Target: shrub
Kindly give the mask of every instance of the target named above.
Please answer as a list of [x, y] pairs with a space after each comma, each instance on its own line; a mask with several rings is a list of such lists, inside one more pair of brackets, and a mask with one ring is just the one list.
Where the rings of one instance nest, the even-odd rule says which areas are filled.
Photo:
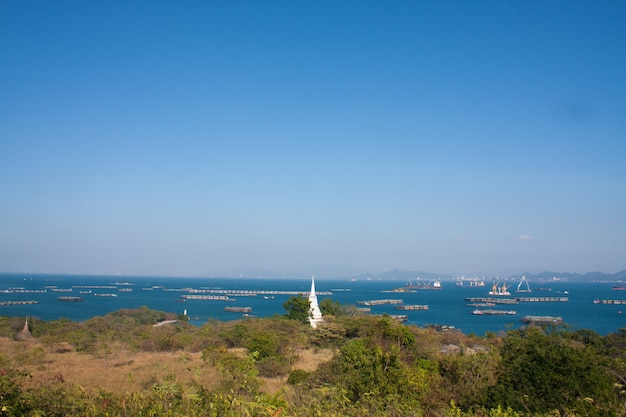
[[259, 359], [256, 363], [257, 368], [260, 376], [271, 378], [278, 377], [286, 375], [289, 371], [289, 365], [287, 361], [284, 357], [274, 356]]
[[305, 381], [309, 378], [310, 373], [304, 370], [298, 369], [294, 369], [289, 375], [288, 380], [287, 378], [287, 383], [291, 385], [296, 385], [300, 384]]

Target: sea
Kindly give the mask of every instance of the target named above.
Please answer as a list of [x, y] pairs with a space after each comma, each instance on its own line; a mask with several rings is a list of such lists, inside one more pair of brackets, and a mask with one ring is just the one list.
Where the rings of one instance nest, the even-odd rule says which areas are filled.
[[[212, 320], [225, 321], [242, 319], [246, 317], [266, 317], [285, 314], [284, 303], [293, 295], [307, 294], [311, 287], [311, 279], [223, 278], [202, 278], [40, 274], [6, 274], [0, 274], [0, 316], [35, 317], [47, 321], [65, 318], [75, 321], [83, 321], [121, 309], [132, 309], [144, 306], [157, 310], [188, 315], [192, 324], [199, 326]], [[521, 319], [525, 316], [559, 316], [569, 330], [590, 329], [604, 336], [626, 327], [626, 291], [614, 290], [610, 282], [584, 282], [560, 280], [529, 282], [531, 292], [516, 293], [518, 282], [507, 282], [511, 295], [503, 298], [528, 297], [542, 297], [567, 301], [522, 302], [512, 305], [498, 305], [479, 309], [513, 310], [515, 315], [477, 315], [472, 313], [476, 308], [467, 298], [488, 298], [493, 283], [485, 280], [485, 286], [471, 286], [466, 281], [462, 287], [455, 281], [441, 281], [441, 289], [418, 289], [414, 292], [397, 291], [405, 287], [407, 281], [368, 279], [316, 279], [315, 284], [319, 302], [327, 297], [342, 304], [366, 307], [358, 302], [377, 300], [400, 299], [404, 305], [427, 305], [427, 310], [399, 311], [392, 304], [372, 305], [369, 314], [407, 315], [406, 325], [439, 326], [481, 336], [491, 333], [499, 333], [525, 326]], [[249, 314], [224, 311], [225, 306], [251, 307]], [[185, 299], [190, 295], [222, 295], [223, 299]], [[624, 300], [624, 305], [594, 303], [595, 300]], [[77, 297], [80, 301], [60, 301], [58, 297]]]

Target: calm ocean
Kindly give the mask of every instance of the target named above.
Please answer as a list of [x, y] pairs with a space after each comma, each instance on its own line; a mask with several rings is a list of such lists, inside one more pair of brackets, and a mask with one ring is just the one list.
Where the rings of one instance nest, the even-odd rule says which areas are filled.
[[[181, 295], [189, 294], [187, 288], [200, 289], [262, 290], [307, 292], [310, 288], [310, 279], [171, 278], [80, 275], [42, 275], [0, 274], [0, 302], [35, 300], [38, 304], [0, 305], [0, 316], [28, 316], [48, 320], [63, 318], [81, 321], [123, 308], [137, 308], [143, 306], [169, 312], [182, 313], [186, 310], [194, 325], [200, 325], [211, 319], [224, 321], [242, 318], [242, 313], [224, 312], [224, 306], [252, 307], [250, 316], [263, 317], [286, 314], [282, 304], [293, 295], [286, 294], [246, 296], [231, 296], [236, 301], [204, 300], [189, 300], [182, 302]], [[611, 283], [553, 281], [538, 283], [530, 282], [532, 293], [516, 293], [517, 282], [509, 282], [512, 297], [568, 297], [568, 302], [529, 302], [491, 308], [517, 311], [517, 315], [472, 315], [473, 307], [467, 307], [466, 297], [487, 297], [492, 283], [487, 281], [485, 287], [456, 286], [454, 281], [443, 281], [441, 290], [419, 290], [413, 293], [387, 292], [405, 285], [405, 281], [364, 280], [360, 281], [315, 279], [317, 292], [332, 292], [332, 295], [318, 295], [319, 300], [329, 297], [342, 304], [356, 304], [358, 300], [401, 299], [406, 304], [428, 305], [429, 310], [413, 311], [397, 311], [390, 305], [373, 306], [370, 314], [404, 314], [409, 316], [407, 323], [422, 326], [433, 324], [453, 326], [467, 334], [483, 335], [487, 332], [498, 332], [522, 326], [521, 317], [528, 315], [541, 315], [560, 316], [571, 329], [591, 329], [604, 336], [626, 326], [626, 305], [606, 305], [594, 304], [594, 299], [626, 299], [626, 291], [614, 291]], [[82, 302], [58, 302], [58, 297], [82, 297]], [[114, 294], [117, 296], [98, 296], [94, 294]]]

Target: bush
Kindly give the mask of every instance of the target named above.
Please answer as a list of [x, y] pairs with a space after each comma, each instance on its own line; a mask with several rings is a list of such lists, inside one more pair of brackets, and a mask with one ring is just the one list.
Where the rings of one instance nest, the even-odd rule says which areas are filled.
[[261, 359], [256, 362], [257, 369], [260, 376], [271, 378], [278, 377], [286, 375], [289, 371], [289, 365], [287, 361], [284, 357], [273, 356]]
[[300, 384], [305, 381], [309, 378], [310, 373], [304, 370], [298, 369], [291, 371], [287, 380], [287, 383], [291, 385], [296, 385]]

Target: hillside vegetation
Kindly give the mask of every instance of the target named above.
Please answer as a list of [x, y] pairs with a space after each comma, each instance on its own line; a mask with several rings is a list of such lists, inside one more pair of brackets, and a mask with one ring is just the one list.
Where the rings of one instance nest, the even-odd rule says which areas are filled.
[[181, 320], [158, 326], [153, 325], [178, 317], [146, 308], [119, 311], [83, 322], [31, 320], [29, 324], [33, 338], [15, 340], [24, 326], [24, 318], [0, 317], [0, 415], [14, 416], [364, 416], [616, 416], [625, 415], [626, 331], [602, 337], [591, 331], [570, 332], [562, 328], [530, 328], [484, 337], [403, 325], [388, 317], [350, 315], [352, 310], [331, 302], [325, 305], [326, 322], [315, 330], [301, 320], [284, 317], [250, 318], [229, 322], [211, 321], [198, 328]]

